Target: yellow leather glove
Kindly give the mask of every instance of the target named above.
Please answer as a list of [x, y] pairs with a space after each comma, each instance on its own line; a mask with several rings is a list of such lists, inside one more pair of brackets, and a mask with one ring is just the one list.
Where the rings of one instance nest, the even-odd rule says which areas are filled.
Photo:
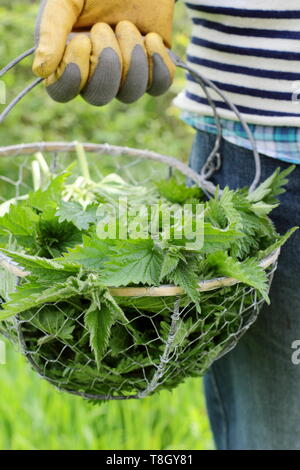
[[36, 51], [33, 69], [35, 74], [46, 79], [46, 89], [53, 99], [60, 102], [70, 101], [80, 93], [88, 103], [98, 106], [105, 105], [115, 97], [126, 103], [134, 102], [147, 92], [154, 96], [162, 95], [172, 84], [175, 68], [167, 49], [171, 47], [171, 41], [174, 0], [43, 0], [36, 26]]

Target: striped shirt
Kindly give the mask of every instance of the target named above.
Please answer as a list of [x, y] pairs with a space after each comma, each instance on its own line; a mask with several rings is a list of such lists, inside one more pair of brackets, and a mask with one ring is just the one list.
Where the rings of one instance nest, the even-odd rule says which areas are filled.
[[[289, 126], [300, 127], [300, 0], [185, 0], [193, 23], [192, 37], [187, 52], [188, 64], [214, 82], [238, 108], [248, 123], [269, 126]], [[212, 111], [200, 86], [188, 75], [186, 88], [175, 100], [175, 104], [186, 111], [211, 116]], [[236, 120], [236, 116], [216, 94], [211, 92], [222, 119]]]

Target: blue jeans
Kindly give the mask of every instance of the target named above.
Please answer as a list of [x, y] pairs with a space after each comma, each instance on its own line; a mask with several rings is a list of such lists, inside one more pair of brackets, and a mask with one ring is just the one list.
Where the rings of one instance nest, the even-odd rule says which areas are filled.
[[[300, 229], [283, 248], [278, 267], [271, 289], [271, 306], [264, 306], [257, 321], [242, 338], [236, 348], [211, 366], [204, 379], [207, 408], [217, 449], [224, 450], [300, 450], [300, 367], [292, 359], [293, 352], [292, 343], [296, 340], [300, 340]], [[254, 160], [251, 152], [223, 140], [222, 145], [222, 167], [211, 180], [223, 187], [227, 185], [232, 189], [249, 185], [254, 174]], [[272, 214], [272, 219], [281, 234], [293, 225], [300, 225], [300, 164], [290, 177], [286, 193], [281, 196], [281, 205]], [[190, 165], [194, 170], [199, 172], [212, 149], [215, 137], [204, 132], [197, 132], [190, 159]], [[286, 168], [289, 164], [262, 155], [262, 179], [268, 178], [277, 167]]]

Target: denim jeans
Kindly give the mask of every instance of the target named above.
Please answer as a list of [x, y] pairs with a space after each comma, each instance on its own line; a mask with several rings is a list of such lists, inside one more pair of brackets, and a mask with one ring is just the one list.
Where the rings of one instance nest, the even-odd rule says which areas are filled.
[[[300, 340], [300, 229], [283, 248], [270, 293], [271, 306], [264, 305], [256, 322], [241, 339], [236, 347], [228, 354], [214, 363], [204, 377], [206, 401], [210, 421], [217, 449], [224, 450], [300, 450], [300, 367], [292, 357], [298, 351], [292, 348], [293, 341]], [[223, 140], [221, 149], [222, 157], [222, 167], [211, 180], [222, 187], [227, 185], [232, 189], [249, 185], [254, 175], [254, 160], [251, 152]], [[272, 218], [279, 232], [283, 233], [292, 226], [300, 225], [300, 164], [290, 176], [286, 194], [281, 195], [281, 205], [272, 212]], [[215, 136], [198, 130], [190, 157], [190, 166], [199, 173], [213, 146]], [[266, 179], [277, 167], [286, 168], [289, 164], [262, 155], [262, 179]]]

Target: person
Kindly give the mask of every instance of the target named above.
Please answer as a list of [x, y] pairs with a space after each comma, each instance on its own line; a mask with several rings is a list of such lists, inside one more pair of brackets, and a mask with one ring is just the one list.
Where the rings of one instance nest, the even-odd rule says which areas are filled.
[[[300, 221], [300, 110], [298, 97], [300, 77], [300, 8], [298, 0], [251, 0], [186, 0], [193, 26], [191, 39], [187, 52], [188, 64], [213, 81], [237, 107], [250, 127], [261, 156], [262, 178], [269, 177], [277, 167], [284, 169], [293, 163], [297, 166], [289, 179], [286, 193], [281, 195], [281, 205], [273, 212], [273, 221], [281, 233]], [[87, 102], [100, 107], [115, 98], [131, 104], [146, 92], [156, 96], [165, 92], [172, 83], [174, 68], [168, 52], [170, 46], [174, 0], [113, 0], [105, 2], [99, 0], [45, 0], [42, 5], [37, 24], [36, 44], [37, 48], [33, 69], [36, 74], [46, 79], [47, 92], [57, 101], [66, 102], [80, 93]], [[242, 338], [235, 349], [213, 364], [204, 378], [207, 407], [217, 449], [270, 450], [300, 449], [300, 368], [297, 351], [300, 338], [300, 303], [299, 284], [300, 234], [296, 233], [282, 251], [279, 264], [270, 292], [271, 306], [264, 306], [257, 321]], [[223, 136], [221, 145], [222, 167], [212, 178], [214, 184], [228, 185], [232, 188], [248, 186], [255, 166], [248, 137], [232, 112], [216, 95], [212, 94], [221, 119]], [[185, 89], [174, 101], [182, 109], [183, 119], [197, 130], [190, 158], [190, 165], [197, 171], [201, 170], [215, 142], [216, 126], [212, 111], [200, 86], [188, 75]], [[72, 31], [84, 33], [68, 37]]]

